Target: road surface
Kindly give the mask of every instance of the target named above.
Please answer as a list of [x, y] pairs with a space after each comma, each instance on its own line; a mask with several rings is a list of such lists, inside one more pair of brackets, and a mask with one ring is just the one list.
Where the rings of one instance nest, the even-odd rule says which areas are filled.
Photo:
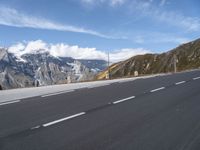
[[200, 71], [194, 71], [169, 75], [131, 81], [127, 82], [113, 83], [109, 85], [98, 87], [83, 88], [63, 93], [62, 92], [34, 97], [26, 99], [20, 99], [8, 102], [0, 103], [0, 150], [200, 150]]

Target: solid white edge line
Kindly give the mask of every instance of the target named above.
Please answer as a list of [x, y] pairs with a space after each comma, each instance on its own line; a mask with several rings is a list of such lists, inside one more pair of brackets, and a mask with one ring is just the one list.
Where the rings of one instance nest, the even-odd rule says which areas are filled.
[[195, 80], [200, 79], [200, 77], [197, 77], [193, 78], [193, 80]]
[[0, 106], [10, 104], [20, 102], [20, 100], [16, 100], [14, 101], [4, 102], [0, 103]]
[[113, 102], [113, 104], [115, 104], [123, 102], [128, 100], [136, 98], [134, 97], [136, 96], [133, 96], [126, 98]]
[[47, 94], [40, 97], [47, 97], [57, 95], [66, 93], [73, 92], [75, 90], [70, 90], [68, 91], [64, 91], [55, 93]]
[[73, 118], [78, 117], [87, 113], [83, 112], [82, 112], [80, 113], [66, 117], [67, 118], [64, 118], [50, 122], [42, 125], [44, 127], [46, 127], [59, 123]]
[[162, 88], [158, 88], [150, 91], [150, 92], [154, 92], [165, 89], [165, 87], [160, 87]]
[[182, 81], [175, 83], [175, 85], [177, 85], [185, 83], [187, 81]]

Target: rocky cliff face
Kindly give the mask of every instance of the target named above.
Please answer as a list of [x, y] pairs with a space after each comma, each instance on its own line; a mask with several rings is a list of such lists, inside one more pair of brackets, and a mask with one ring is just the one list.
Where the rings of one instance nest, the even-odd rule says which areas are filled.
[[51, 55], [45, 50], [39, 50], [34, 52], [36, 53], [25, 54], [17, 58], [14, 54], [10, 53], [5, 49], [1, 48], [0, 51], [0, 85], [5, 89], [24, 87], [49, 85], [65, 83], [82, 81], [89, 80], [93, 79], [96, 72], [91, 68], [86, 66], [81, 63], [81, 61], [66, 57], [55, 57]]
[[[182, 71], [190, 69], [195, 69], [200, 67], [200, 39], [181, 45], [178, 47], [172, 50], [165, 53], [159, 54], [148, 54], [135, 56], [125, 61], [114, 64], [110, 67], [110, 73], [113, 78], [115, 78], [127, 76], [134, 76], [135, 72], [138, 72], [139, 75], [162, 73], [173, 72], [174, 70], [174, 63], [175, 59], [177, 61], [176, 66], [177, 64], [177, 71]], [[100, 73], [97, 75], [97, 79], [102, 79], [106, 78], [106, 73], [107, 75], [108, 70], [104, 70], [106, 71]]]
[[16, 61], [16, 57], [15, 56], [8, 53], [6, 49], [0, 49], [0, 84], [3, 88], [3, 89], [7, 88], [11, 88], [11, 87], [15, 88], [19, 87], [32, 86], [33, 82], [32, 83], [31, 78], [30, 76], [26, 76], [23, 71], [21, 67], [18, 67], [18, 65], [22, 65], [20, 63]]

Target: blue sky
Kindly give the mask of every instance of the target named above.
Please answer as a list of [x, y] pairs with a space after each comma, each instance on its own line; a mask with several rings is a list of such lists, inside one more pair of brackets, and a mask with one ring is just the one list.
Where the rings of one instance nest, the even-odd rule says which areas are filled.
[[71, 48], [70, 46], [76, 46], [81, 52], [85, 48], [93, 48], [94, 51], [103, 52], [109, 51], [120, 57], [119, 53], [123, 51], [123, 56], [127, 53], [131, 55], [138, 54], [140, 50], [142, 52], [161, 52], [169, 50], [183, 43], [199, 38], [200, 32], [200, 0], [58, 0], [60, 1], [52, 0], [0, 0], [0, 45], [8, 47], [11, 46], [19, 46], [19, 43], [24, 45], [25, 49], [30, 42], [36, 41], [40, 44], [45, 43], [47, 47], [58, 44], [64, 44]]

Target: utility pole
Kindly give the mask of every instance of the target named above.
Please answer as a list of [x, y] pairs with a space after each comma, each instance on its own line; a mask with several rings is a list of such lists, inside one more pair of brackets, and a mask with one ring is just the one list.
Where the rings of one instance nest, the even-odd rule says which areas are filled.
[[174, 57], [174, 73], [178, 72], [177, 71], [177, 58], [175, 54], [174, 53], [173, 59]]
[[108, 67], [108, 77], [106, 78], [110, 79], [110, 66], [109, 68], [110, 64], [110, 60], [109, 51], [108, 53], [108, 65], [107, 63]]

